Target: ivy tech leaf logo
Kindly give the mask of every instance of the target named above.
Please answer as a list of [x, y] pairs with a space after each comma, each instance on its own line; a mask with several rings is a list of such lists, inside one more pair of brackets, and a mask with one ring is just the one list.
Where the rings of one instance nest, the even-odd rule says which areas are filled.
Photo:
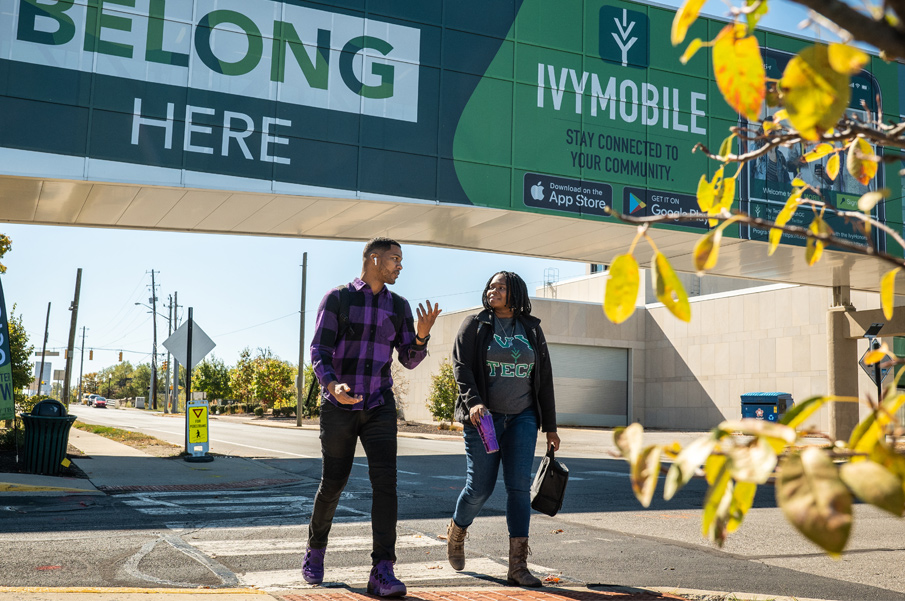
[[603, 6], [600, 11], [599, 46], [600, 57], [605, 61], [618, 64], [624, 67], [645, 68], [649, 67], [649, 18], [645, 13], [612, 6]]

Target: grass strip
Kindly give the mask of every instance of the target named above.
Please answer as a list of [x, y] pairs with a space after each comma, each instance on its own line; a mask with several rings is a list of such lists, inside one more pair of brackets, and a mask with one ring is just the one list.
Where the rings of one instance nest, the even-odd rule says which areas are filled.
[[175, 447], [177, 446], [149, 435], [142, 433], [129, 431], [117, 428], [84, 423], [77, 420], [74, 422], [73, 427], [114, 440], [118, 442], [133, 446], [142, 446], [155, 445]]

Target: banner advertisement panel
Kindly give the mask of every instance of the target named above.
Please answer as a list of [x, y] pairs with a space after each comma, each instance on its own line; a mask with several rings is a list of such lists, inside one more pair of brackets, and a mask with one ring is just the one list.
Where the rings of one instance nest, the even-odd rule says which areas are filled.
[[[715, 84], [709, 52], [702, 49], [683, 66], [669, 40], [675, 8], [621, 0], [462, 0], [447, 3], [321, 2], [293, 0], [127, 0], [50, 2], [0, 0], [0, 174], [17, 175], [11, 165], [47, 164], [42, 177], [183, 187], [188, 183], [222, 189], [341, 198], [395, 199], [485, 207], [613, 222], [605, 207], [637, 215], [694, 213], [698, 178], [712, 175], [717, 164], [693, 149], [697, 143], [715, 150], [735, 125], [755, 136], [774, 109], [763, 108], [761, 121], [748, 123], [727, 106]], [[736, 208], [767, 219], [781, 208], [796, 177], [814, 186], [828, 206], [828, 223], [837, 234], [861, 242], [864, 237], [836, 212], [850, 209], [865, 190], [886, 187], [894, 191], [874, 216], [901, 230], [901, 178], [892, 166], [866, 188], [843, 173], [835, 182], [826, 177], [825, 161], [802, 163], [803, 145], [762, 156], [741, 171]], [[896, 120], [903, 105], [905, 66], [874, 58], [852, 81], [851, 111], [859, 116], [891, 106]], [[778, 78], [790, 56], [813, 42], [771, 32], [758, 32], [768, 77]], [[726, 22], [702, 17], [692, 27], [687, 38], [713, 39]], [[725, 235], [765, 241], [766, 231], [731, 225]], [[675, 220], [657, 226], [699, 233], [707, 222]], [[803, 210], [792, 223], [808, 223], [810, 218]], [[757, 142], [743, 142], [741, 152], [753, 150]], [[785, 235], [782, 242], [801, 245], [802, 241]], [[886, 246], [876, 227], [878, 248]]]
[[15, 411], [14, 390], [12, 376], [12, 362], [8, 321], [2, 282], [0, 280], [0, 421], [14, 419]]

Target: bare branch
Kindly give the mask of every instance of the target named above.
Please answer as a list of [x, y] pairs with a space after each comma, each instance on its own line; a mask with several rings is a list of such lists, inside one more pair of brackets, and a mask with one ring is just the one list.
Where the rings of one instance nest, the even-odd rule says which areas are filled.
[[[838, 248], [851, 251], [863, 255], [875, 257], [896, 267], [905, 267], [905, 258], [900, 258], [878, 250], [871, 246], [855, 243], [845, 239], [837, 237], [833, 234], [818, 234], [804, 227], [789, 225], [779, 226], [769, 220], [758, 218], [739, 212], [730, 213], [726, 212], [716, 215], [709, 215], [685, 213], [681, 214], [671, 213], [662, 215], [639, 217], [624, 214], [608, 209], [608, 214], [625, 223], [648, 227], [654, 224], [681, 221], [700, 221], [704, 219], [715, 219], [721, 221], [725, 221], [733, 218], [738, 222], [765, 229], [779, 229], [785, 233], [813, 239]], [[865, 220], [861, 213], [843, 212], [843, 215], [859, 216], [859, 219]], [[881, 227], [879, 223], [874, 220], [867, 218], [875, 227]], [[888, 232], [888, 228], [883, 229]]]
[[[905, 59], [905, 36], [885, 20], [876, 20], [869, 15], [859, 11], [838, 0], [793, 0], [812, 10], [837, 24], [842, 25], [856, 39], [869, 44], [879, 49], [883, 52], [886, 59]], [[899, 12], [896, 3], [891, 2], [897, 13]]]

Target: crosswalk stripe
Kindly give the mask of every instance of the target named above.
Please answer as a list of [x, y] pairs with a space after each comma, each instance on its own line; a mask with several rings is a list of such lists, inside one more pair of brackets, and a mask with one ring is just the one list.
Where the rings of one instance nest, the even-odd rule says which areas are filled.
[[[185, 498], [178, 501], [179, 506], [201, 505], [208, 506], [214, 506], [242, 504], [248, 504], [253, 503], [259, 506], [266, 503], [279, 503], [284, 506], [287, 503], [313, 503], [312, 498], [293, 495], [285, 495], [287, 496], [255, 497], [210, 498]], [[163, 501], [150, 497], [144, 496], [133, 499], [124, 501], [124, 504], [131, 506], [140, 507], [149, 503], [160, 503]], [[169, 502], [175, 506], [176, 503]]]
[[[193, 546], [213, 557], [239, 556], [248, 555], [303, 554], [305, 549], [305, 537], [287, 537], [279, 539], [236, 540], [230, 541], [217, 540], [213, 541], [193, 541]], [[372, 548], [373, 540], [370, 536], [354, 537], [331, 537], [329, 548], [331, 552], [340, 551], [368, 551]], [[417, 548], [445, 545], [444, 542], [421, 535], [405, 535], [397, 537], [396, 549]]]
[[[500, 579], [505, 579], [508, 572], [508, 564], [488, 558], [474, 558], [466, 561], [466, 571], [456, 572], [444, 561], [438, 562], [395, 564], [395, 573], [398, 578], [408, 585], [415, 583], [423, 584], [432, 581], [475, 581], [475, 575]], [[265, 590], [275, 590], [295, 588], [314, 588], [303, 580], [300, 565], [298, 569], [249, 572], [239, 576], [240, 584]], [[331, 568], [328, 559], [325, 575], [324, 587], [343, 585], [362, 586], [368, 582], [371, 565]], [[539, 577], [559, 571], [529, 563], [529, 569]]]

